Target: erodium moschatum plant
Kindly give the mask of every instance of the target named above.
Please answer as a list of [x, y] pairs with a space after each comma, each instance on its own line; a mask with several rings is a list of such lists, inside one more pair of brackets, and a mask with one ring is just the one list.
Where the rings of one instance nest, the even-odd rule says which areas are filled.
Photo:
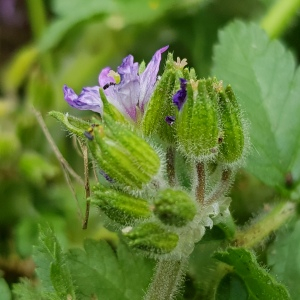
[[[211, 228], [218, 223], [226, 223], [230, 215], [229, 210], [230, 198], [226, 196], [236, 171], [242, 164], [247, 151], [248, 139], [241, 110], [231, 86], [223, 86], [222, 82], [215, 78], [198, 78], [194, 68], [188, 68], [186, 59], [173, 61], [173, 55], [169, 53], [162, 74], [158, 76], [161, 56], [169, 47], [164, 47], [156, 52], [148, 65], [136, 63], [131, 55], [126, 56], [116, 72], [107, 67], [102, 70], [99, 76], [99, 86], [85, 87], [79, 95], [66, 85], [63, 88], [65, 99], [72, 107], [83, 110], [93, 110], [96, 114], [88, 122], [59, 112], [49, 113], [62, 123], [66, 129], [88, 147], [91, 158], [97, 167], [100, 182], [93, 187], [90, 199], [92, 205], [99, 207], [107, 222], [122, 233], [125, 240], [132, 249], [157, 260], [156, 273], [144, 299], [164, 299], [164, 293], [175, 294], [184, 272], [187, 259], [194, 249], [195, 243], [201, 240], [207, 228]], [[161, 298], [154, 298], [158, 292]]]

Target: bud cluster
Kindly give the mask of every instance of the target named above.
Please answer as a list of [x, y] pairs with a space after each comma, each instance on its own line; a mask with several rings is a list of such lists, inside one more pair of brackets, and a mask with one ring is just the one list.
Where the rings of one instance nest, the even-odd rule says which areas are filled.
[[[192, 251], [195, 243], [201, 239], [205, 232], [205, 227], [212, 227], [214, 222], [229, 224], [227, 218], [230, 214], [228, 210], [229, 200], [225, 196], [231, 182], [234, 169], [243, 158], [247, 139], [239, 105], [230, 85], [224, 88], [222, 82], [214, 78], [198, 79], [194, 69], [186, 68], [186, 60], [173, 61], [173, 56], [169, 53], [163, 74], [156, 84], [148, 103], [139, 110], [135, 107], [133, 111], [142, 115], [135, 115], [136, 124], [130, 121], [112, 104], [106, 98], [105, 89], [112, 89], [116, 92], [118, 83], [107, 84], [99, 90], [103, 108], [102, 120], [94, 120], [90, 123], [56, 112], [50, 114], [63, 123], [68, 130], [82, 140], [88, 146], [92, 158], [106, 181], [95, 186], [90, 200], [92, 204], [100, 208], [101, 212], [107, 216], [108, 220], [121, 228], [124, 237], [131, 247], [155, 257], [187, 257]], [[176, 156], [183, 158], [192, 169], [184, 174], [190, 177], [191, 186], [180, 185], [177, 176], [181, 171], [176, 165]], [[217, 217], [224, 211], [223, 217]], [[144, 78], [141, 70], [140, 78]], [[106, 92], [110, 96], [116, 94]]]

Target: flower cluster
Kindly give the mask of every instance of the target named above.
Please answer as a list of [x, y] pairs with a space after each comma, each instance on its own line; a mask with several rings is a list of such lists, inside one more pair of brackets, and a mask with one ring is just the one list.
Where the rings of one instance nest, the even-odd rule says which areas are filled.
[[[229, 188], [237, 165], [244, 155], [245, 143], [245, 132], [238, 103], [230, 85], [224, 88], [222, 82], [214, 78], [198, 79], [194, 69], [186, 67], [186, 59], [174, 61], [172, 53], [168, 55], [163, 73], [158, 80], [158, 73], [162, 55], [169, 46], [157, 50], [146, 67], [135, 62], [132, 54], [125, 57], [116, 72], [107, 67], [100, 72], [98, 86], [85, 87], [78, 96], [69, 86], [63, 88], [65, 100], [73, 107], [82, 110], [91, 110], [101, 115], [101, 120], [95, 118], [92, 123], [56, 112], [50, 113], [86, 144], [105, 182], [95, 186], [90, 200], [113, 222], [118, 225], [130, 246], [153, 257], [168, 258], [177, 258], [188, 257], [193, 250], [194, 244], [202, 238], [206, 228], [222, 222], [229, 224], [227, 218], [231, 218], [228, 209], [230, 201], [225, 195]], [[183, 173], [183, 169], [176, 166], [175, 156], [180, 157], [192, 171]], [[182, 173], [188, 180], [179, 181]]]

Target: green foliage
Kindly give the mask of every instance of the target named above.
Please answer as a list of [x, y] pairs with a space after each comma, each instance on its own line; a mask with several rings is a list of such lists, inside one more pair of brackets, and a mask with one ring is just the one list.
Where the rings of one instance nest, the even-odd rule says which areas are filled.
[[69, 294], [73, 298], [71, 299], [76, 299], [74, 282], [73, 280], [64, 255], [59, 243], [56, 238], [52, 229], [47, 225], [45, 225], [40, 228], [39, 244], [34, 249], [34, 259], [37, 267], [36, 271], [38, 275], [42, 285], [42, 291], [47, 299], [60, 299], [67, 298]]
[[298, 284], [300, 276], [300, 256], [299, 252], [300, 242], [300, 221], [299, 220], [290, 223], [288, 227], [278, 233], [275, 240], [267, 252], [268, 264], [272, 270], [270, 272], [275, 275], [278, 279], [287, 286], [292, 297], [295, 300], [299, 298], [300, 288]]
[[300, 69], [295, 67], [295, 61], [291, 53], [285, 49], [279, 41], [270, 41], [265, 33], [256, 24], [247, 24], [237, 21], [229, 25], [219, 33], [219, 42], [214, 51], [214, 65], [212, 74], [222, 78], [226, 84], [231, 83], [246, 117], [250, 119], [250, 137], [252, 146], [246, 167], [254, 175], [267, 184], [285, 190], [286, 178], [287, 174], [292, 174], [292, 181], [296, 183], [300, 180], [300, 163], [299, 131], [294, 132], [295, 128], [300, 128], [300, 119], [298, 115], [300, 108], [298, 97], [300, 90]]
[[[220, 261], [225, 263], [234, 268], [231, 270], [236, 274], [242, 279], [244, 283], [247, 288], [248, 294], [248, 299], [271, 300], [283, 299], [281, 300], [290, 299], [290, 297], [287, 291], [284, 286], [276, 282], [275, 280], [266, 270], [259, 266], [253, 253], [248, 250], [241, 248], [227, 248], [227, 250], [223, 252], [217, 252], [212, 256]], [[242, 289], [242, 283], [236, 279], [232, 281], [234, 282], [229, 282], [231, 290], [235, 288], [239, 290]], [[224, 281], [221, 285], [220, 290], [224, 289]], [[229, 293], [237, 293], [237, 291], [232, 291]], [[225, 299], [220, 297], [219, 299]]]

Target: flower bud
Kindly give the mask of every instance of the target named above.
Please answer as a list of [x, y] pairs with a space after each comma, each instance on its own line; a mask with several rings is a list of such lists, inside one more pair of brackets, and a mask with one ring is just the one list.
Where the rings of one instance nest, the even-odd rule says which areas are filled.
[[222, 127], [222, 134], [221, 141], [219, 147], [219, 153], [218, 161], [229, 164], [238, 161], [242, 157], [244, 146], [244, 135], [242, 123], [241, 118], [241, 114], [240, 109], [235, 96], [232, 89], [230, 85], [228, 85], [225, 90], [219, 93], [219, 100], [220, 116]]
[[154, 202], [155, 207], [154, 210], [154, 214], [165, 224], [169, 225], [173, 225], [177, 227], [185, 226], [188, 222], [192, 221], [196, 213], [196, 208], [195, 204], [186, 192], [178, 190], [167, 189], [160, 192]]
[[132, 229], [130, 232], [124, 235], [130, 240], [128, 244], [132, 247], [158, 254], [162, 254], [171, 252], [176, 246], [179, 238], [177, 234], [174, 233], [167, 230], [155, 223], [143, 223]]
[[176, 119], [178, 111], [172, 100], [172, 98], [179, 84], [179, 78], [183, 77], [183, 72], [189, 71], [185, 68], [184, 68], [187, 63], [185, 59], [181, 60], [178, 58], [176, 63], [173, 59], [173, 55], [169, 52], [166, 64], [165, 70], [157, 84], [152, 96], [147, 106], [142, 123], [142, 129], [145, 135], [151, 135], [156, 134], [164, 141], [171, 144], [174, 143], [176, 136], [176, 127], [171, 125], [174, 123], [168, 119]]
[[88, 144], [94, 158], [99, 165], [100, 169], [106, 173], [111, 179], [121, 184], [121, 185], [135, 189], [141, 189], [143, 185], [151, 181], [151, 180], [158, 172], [160, 165], [160, 160], [157, 154], [154, 150], [148, 143], [128, 129], [107, 119], [106, 122], [106, 126], [102, 124], [96, 127], [93, 131], [93, 138], [88, 138], [90, 142]]
[[218, 137], [219, 131], [218, 124], [217, 103], [218, 95], [210, 87], [211, 83], [204, 80], [197, 80], [199, 81], [189, 80], [186, 87], [187, 91], [187, 98], [179, 113], [177, 125], [177, 133], [179, 148], [187, 157], [194, 159], [206, 159], [215, 156], [217, 151], [214, 150], [218, 147]]
[[115, 190], [97, 186], [99, 187], [95, 187], [93, 195], [91, 198], [91, 203], [100, 207], [103, 212], [112, 220], [120, 224], [125, 225], [131, 224], [139, 220], [145, 219], [150, 217], [152, 213], [146, 200], [129, 195], [124, 193], [120, 191]]

